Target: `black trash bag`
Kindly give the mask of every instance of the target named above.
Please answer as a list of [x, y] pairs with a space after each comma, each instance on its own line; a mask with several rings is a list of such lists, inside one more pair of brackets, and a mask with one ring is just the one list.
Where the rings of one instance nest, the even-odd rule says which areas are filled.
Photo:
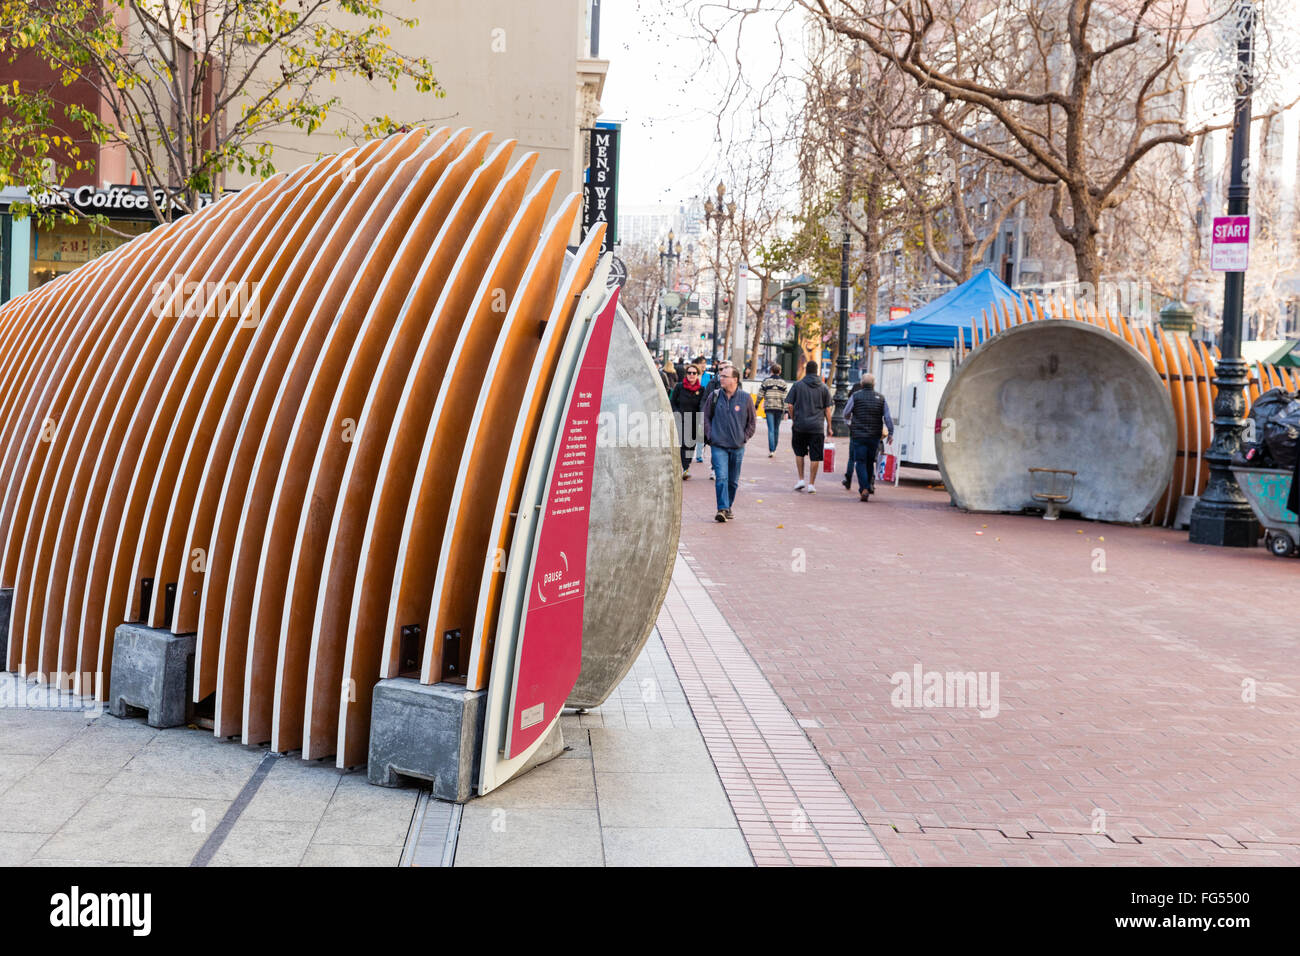
[[1297, 459], [1297, 447], [1300, 442], [1300, 400], [1293, 400], [1280, 411], [1269, 417], [1264, 424], [1264, 445], [1273, 463], [1273, 467], [1291, 470], [1295, 468]]
[[[1296, 460], [1296, 430], [1291, 428], [1289, 440], [1286, 426], [1280, 427], [1275, 424], [1287, 415], [1287, 408], [1296, 403], [1297, 395], [1279, 387], [1262, 393], [1251, 406], [1249, 417], [1253, 423], [1253, 441], [1242, 441], [1239, 463], [1234, 455], [1234, 462], [1262, 468], [1293, 468]], [[1283, 453], [1286, 464], [1279, 463], [1274, 449], [1274, 445]]]

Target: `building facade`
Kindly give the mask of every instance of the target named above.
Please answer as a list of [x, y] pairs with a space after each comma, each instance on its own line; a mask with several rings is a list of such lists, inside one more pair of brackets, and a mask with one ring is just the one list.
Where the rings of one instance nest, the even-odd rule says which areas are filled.
[[[396, 50], [422, 54], [431, 60], [445, 97], [343, 75], [329, 91], [341, 100], [323, 127], [311, 135], [294, 128], [278, 129], [268, 139], [275, 168], [286, 172], [340, 148], [340, 135], [346, 125], [355, 131], [361, 122], [386, 115], [399, 125], [464, 126], [495, 133], [496, 140], [517, 139], [519, 151], [539, 152], [538, 170], [555, 169], [562, 173], [553, 206], [567, 193], [583, 191], [589, 132], [601, 110], [600, 99], [609, 62], [599, 57], [600, 0], [415, 0], [396, 12], [419, 19], [418, 27], [394, 30], [389, 40]], [[0, 192], [0, 301], [19, 295], [124, 242], [153, 224], [148, 211], [135, 208], [132, 169], [124, 151], [83, 145], [84, 153], [96, 162], [93, 171], [74, 176], [68, 183], [68, 202], [108, 215], [113, 230], [93, 232], [83, 223], [38, 230], [30, 220], [9, 215], [9, 206], [29, 199], [22, 189]], [[18, 79], [25, 85], [44, 84], [62, 100], [101, 110], [98, 94], [83, 83], [66, 89], [52, 82], [42, 63], [26, 62]], [[226, 175], [225, 188], [243, 188], [253, 179], [232, 171]], [[576, 226], [571, 241], [581, 238]]]

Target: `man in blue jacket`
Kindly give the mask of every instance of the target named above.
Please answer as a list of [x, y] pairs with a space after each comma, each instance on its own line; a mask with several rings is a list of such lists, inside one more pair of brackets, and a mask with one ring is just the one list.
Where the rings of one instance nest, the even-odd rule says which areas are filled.
[[756, 417], [753, 399], [741, 388], [738, 370], [732, 365], [720, 367], [718, 374], [719, 387], [706, 398], [703, 410], [703, 423], [705, 439], [710, 448], [714, 476], [717, 510], [715, 521], [724, 522], [733, 518], [732, 508], [738, 488], [745, 445], [756, 429]]

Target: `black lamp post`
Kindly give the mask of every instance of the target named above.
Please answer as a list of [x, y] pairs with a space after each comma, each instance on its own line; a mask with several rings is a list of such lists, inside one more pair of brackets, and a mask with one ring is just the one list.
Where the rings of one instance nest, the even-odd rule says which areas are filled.
[[[837, 356], [834, 379], [835, 389], [833, 398], [834, 406], [831, 425], [832, 435], [842, 437], [849, 433], [844, 420], [844, 411], [849, 395], [848, 319], [849, 315], [849, 267], [851, 236], [850, 227], [850, 206], [852, 198], [852, 179], [853, 135], [851, 128], [845, 128], [845, 177], [841, 251], [840, 290]], [[848, 97], [850, 117], [855, 117], [858, 105], [859, 81], [861, 69], [861, 61], [856, 47], [847, 64], [849, 83]]]
[[716, 188], [718, 200], [716, 207], [711, 199], [705, 202], [705, 219], [706, 229], [712, 227], [716, 233], [715, 284], [712, 318], [712, 332], [711, 347], [712, 370], [716, 375], [718, 367], [718, 342], [719, 301], [721, 297], [721, 261], [722, 229], [723, 223], [733, 223], [736, 206], [734, 201], [724, 204], [725, 186], [720, 181]]
[[[1226, 272], [1220, 358], [1216, 363], [1213, 438], [1205, 454], [1210, 473], [1206, 488], [1190, 516], [1189, 537], [1193, 543], [1221, 546], [1252, 547], [1257, 543], [1257, 523], [1252, 510], [1229, 469], [1231, 456], [1240, 449], [1246, 407], [1245, 391], [1248, 381], [1248, 369], [1240, 354], [1244, 290], [1244, 272]], [[1254, 78], [1254, 34], [1256, 11], [1253, 0], [1241, 0], [1238, 9], [1238, 65], [1228, 201], [1228, 216], [1247, 215], [1249, 206], [1249, 190], [1244, 173], [1249, 158], [1249, 134]]]
[[[666, 248], [662, 242], [659, 246], [659, 256], [661, 268], [661, 275], [664, 288], [668, 291], [674, 284], [674, 275], [676, 263], [680, 258], [681, 245], [679, 241], [674, 249], [674, 234], [671, 229], [668, 234]], [[663, 340], [666, 334], [666, 320], [671, 320], [673, 310], [664, 308], [661, 303], [659, 314], [659, 323], [658, 334], [656, 338], [656, 351], [663, 351]]]

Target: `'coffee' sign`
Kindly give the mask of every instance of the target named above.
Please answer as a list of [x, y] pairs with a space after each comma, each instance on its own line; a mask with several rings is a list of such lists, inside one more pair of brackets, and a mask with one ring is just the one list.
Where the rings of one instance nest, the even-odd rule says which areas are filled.
[[587, 182], [584, 187], [583, 238], [599, 223], [606, 223], [606, 230], [602, 245], [602, 253], [612, 250], [616, 241], [616, 202], [619, 129], [612, 127], [598, 127], [591, 131], [591, 136]]
[[[86, 185], [78, 187], [61, 187], [33, 197], [33, 204], [48, 207], [69, 207], [86, 216], [101, 214], [110, 219], [123, 219], [156, 221], [146, 190], [138, 186], [110, 185], [100, 189]], [[174, 196], [169, 200], [166, 190], [159, 188], [153, 190], [154, 203], [164, 212], [170, 203], [172, 216], [180, 216], [184, 211], [180, 205], [180, 197]], [[198, 194], [196, 209], [209, 205], [215, 200], [209, 193]]]
[[1213, 271], [1244, 272], [1248, 267], [1250, 231], [1250, 216], [1226, 216], [1213, 219], [1210, 266]]

